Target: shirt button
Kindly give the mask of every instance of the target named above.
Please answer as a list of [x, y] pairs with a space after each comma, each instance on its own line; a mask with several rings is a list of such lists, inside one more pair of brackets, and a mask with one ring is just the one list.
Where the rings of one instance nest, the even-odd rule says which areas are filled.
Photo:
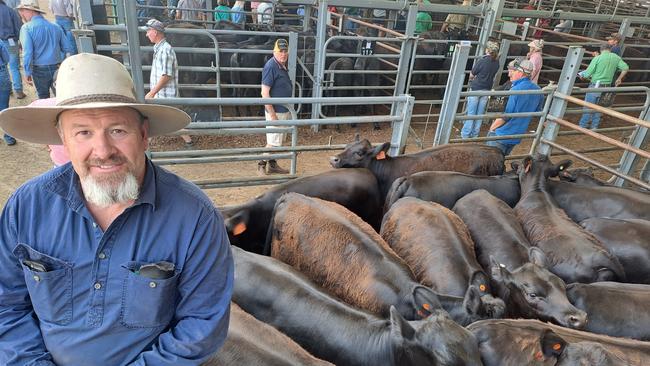
[[154, 288], [156, 287], [156, 283], [152, 281], [152, 282], [149, 283], [149, 287]]
[[100, 252], [102, 253], [99, 253], [98, 258], [101, 259], [105, 259], [106, 257], [105, 253], [104, 252]]
[[94, 288], [97, 290], [101, 289], [102, 285], [98, 282], [97, 281], [94, 285]]
[[34, 275], [33, 278], [34, 280], [38, 282], [39, 280], [40, 282], [40, 277], [38, 275]]
[[97, 225], [94, 221], [93, 224], [92, 224], [95, 229], [97, 226]]

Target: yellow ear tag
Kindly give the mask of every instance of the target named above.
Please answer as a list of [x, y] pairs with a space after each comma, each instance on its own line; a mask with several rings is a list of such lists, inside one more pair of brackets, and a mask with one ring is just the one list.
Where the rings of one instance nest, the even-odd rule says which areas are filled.
[[485, 292], [486, 290], [486, 286], [483, 284], [482, 283], [479, 287], [479, 288], [481, 292]]
[[561, 344], [557, 343], [555, 344], [554, 344], [552, 348], [553, 348], [553, 350], [557, 351], [561, 349], [562, 345], [561, 347]]
[[426, 303], [424, 303], [423, 306], [424, 309], [428, 311], [430, 311], [431, 307], [430, 304]]
[[234, 228], [233, 229], [233, 235], [236, 236], [240, 235], [241, 234], [246, 231], [247, 228], [245, 224], [241, 222], [237, 224], [236, 224]]
[[376, 155], [376, 159], [378, 160], [382, 160], [386, 159], [386, 155], [384, 151], [383, 150], [381, 151]]

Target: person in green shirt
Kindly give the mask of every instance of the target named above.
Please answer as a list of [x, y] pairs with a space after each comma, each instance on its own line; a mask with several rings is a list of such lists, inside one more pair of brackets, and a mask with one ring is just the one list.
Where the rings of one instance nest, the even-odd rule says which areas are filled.
[[[614, 83], [615, 86], [619, 86], [622, 82], [629, 70], [629, 66], [623, 61], [621, 57], [611, 51], [613, 45], [606, 43], [601, 46], [601, 50], [600, 54], [592, 59], [587, 69], [578, 73], [578, 76], [582, 79], [590, 79], [589, 88], [610, 87], [616, 71], [620, 69], [621, 73]], [[579, 127], [588, 128], [591, 121], [591, 129], [594, 130], [598, 128], [600, 122], [601, 114], [596, 112], [592, 113], [585, 113], [591, 109], [584, 107], [582, 116], [579, 122]], [[602, 93], [598, 92], [585, 94], [585, 102], [597, 104], [598, 100]]]
[[231, 9], [226, 5], [226, 0], [218, 0], [217, 2], [218, 6], [214, 8], [214, 20], [217, 21], [229, 21], [231, 20], [230, 13]]
[[[431, 30], [433, 25], [431, 15], [427, 12], [419, 11], [416, 17], [416, 21], [415, 34], [420, 34]], [[423, 0], [417, 0], [419, 5], [423, 4]]]

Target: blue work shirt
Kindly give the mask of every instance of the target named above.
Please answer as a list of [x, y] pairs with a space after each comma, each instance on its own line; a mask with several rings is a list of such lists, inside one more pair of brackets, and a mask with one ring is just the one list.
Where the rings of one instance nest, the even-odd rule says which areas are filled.
[[[0, 365], [185, 365], [199, 365], [222, 345], [226, 337], [229, 320], [229, 307], [233, 284], [233, 261], [223, 219], [212, 203], [198, 187], [147, 161], [146, 173], [139, 198], [113, 221], [104, 233], [96, 223], [85, 205], [78, 177], [69, 163], [31, 180], [17, 190], [9, 199], [0, 218]], [[134, 273], [142, 263], [171, 262], [176, 268], [168, 279], [154, 279]], [[46, 265], [46, 272], [32, 270], [24, 264], [27, 259]]]
[[[505, 113], [512, 113], [535, 112], [539, 111], [543, 98], [543, 94], [529, 94], [527, 95], [510, 95], [505, 109]], [[505, 118], [506, 123], [495, 130], [496, 135], [500, 136], [507, 135], [521, 134], [526, 132], [533, 117], [517, 117], [515, 118]], [[524, 77], [513, 82], [510, 90], [540, 90], [539, 86], [533, 82], [528, 77]], [[508, 145], [516, 145], [520, 143], [522, 139], [506, 139], [499, 142]]]
[[61, 27], [48, 21], [41, 15], [36, 15], [32, 17], [31, 21], [23, 25], [20, 32], [20, 38], [23, 48], [23, 64], [25, 76], [31, 76], [33, 65], [40, 66], [54, 65], [62, 62], [64, 54], [74, 52], [66, 37]]
[[[289, 76], [287, 69], [276, 61], [275, 57], [270, 58], [264, 66], [262, 73], [262, 84], [270, 87], [270, 96], [273, 98], [283, 98], [292, 97], [292, 86], [293, 84]], [[273, 105], [274, 109], [276, 113], [285, 113], [289, 111], [284, 105]]]
[[20, 33], [20, 29], [22, 25], [22, 22], [17, 12], [13, 9], [4, 4], [0, 3], [0, 40], [7, 40], [12, 37], [17, 44]]

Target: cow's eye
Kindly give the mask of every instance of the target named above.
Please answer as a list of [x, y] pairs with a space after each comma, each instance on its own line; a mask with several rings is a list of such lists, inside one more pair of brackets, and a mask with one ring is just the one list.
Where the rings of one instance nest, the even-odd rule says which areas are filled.
[[528, 296], [531, 298], [537, 298], [537, 294], [533, 293], [528, 293]]

